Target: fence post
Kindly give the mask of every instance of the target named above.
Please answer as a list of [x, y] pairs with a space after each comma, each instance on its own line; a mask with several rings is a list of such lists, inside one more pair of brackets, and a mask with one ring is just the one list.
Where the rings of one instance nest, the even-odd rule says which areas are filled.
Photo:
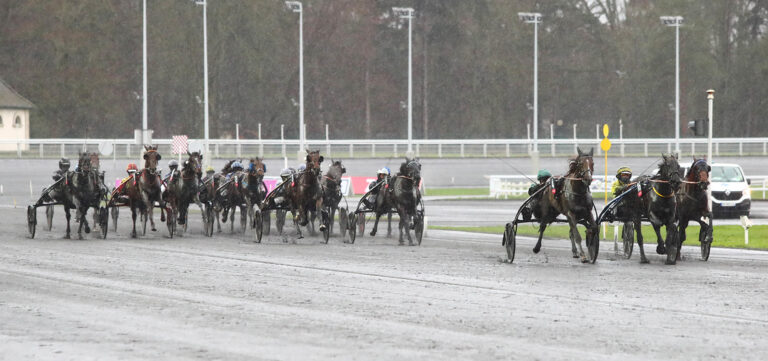
[[619, 119], [619, 132], [620, 148], [621, 158], [625, 157], [625, 145], [623, 141], [623, 123], [622, 119]]
[[353, 158], [354, 154], [353, 153], [353, 145], [351, 142], [349, 145], [349, 157], [352, 158]]
[[510, 157], [510, 147], [509, 143], [506, 143], [505, 146], [506, 153], [506, 157]]
[[284, 135], [284, 124], [281, 124], [281, 141], [282, 157], [285, 158], [286, 156], [286, 147]]
[[439, 143], [438, 146], [438, 157], [441, 158], [442, 158], [442, 144]]
[[65, 144], [62, 143], [60, 147], [61, 158], [64, 158], [65, 156]]
[[44, 158], [44, 144], [40, 143], [39, 146], [39, 154], [40, 158]]
[[[598, 124], [596, 124], [596, 142], [599, 144], [601, 140], [600, 137], [600, 125]], [[602, 153], [601, 147], [598, 146], [597, 149], [597, 155], [601, 155]]]
[[573, 127], [573, 132], [574, 146], [573, 153], [576, 154], [577, 154], [578, 143], [577, 132], [577, 124], [574, 124]]
[[258, 123], [258, 131], [259, 149], [259, 157], [262, 158], [264, 157], [263, 152], [263, 147], [261, 129], [261, 123]]
[[719, 147], [719, 143], [715, 143], [715, 153], [719, 156], [720, 156]]
[[763, 143], [763, 155], [766, 155], [766, 144], [768, 143], [764, 142]]
[[739, 142], [739, 155], [742, 156], [743, 154], [743, 142]]
[[648, 142], [644, 143], [644, 156], [647, 157], [648, 157], [648, 143], [646, 143]]
[[532, 149], [531, 136], [531, 132], [530, 127], [531, 127], [530, 123], [527, 123], [527, 146], [527, 153], [531, 154], [533, 147]]
[[331, 157], [331, 147], [329, 139], [329, 126], [326, 122], [325, 130], [326, 140], [326, 152], [327, 156]]
[[418, 143], [416, 143], [416, 156], [419, 157], [420, 157], [420, 144]]
[[691, 145], [691, 155], [694, 156], [695, 154], [695, 144], [692, 140]]
[[218, 158], [220, 157], [219, 152], [219, 143], [216, 143], [215, 146], [215, 157]]
[[463, 142], [461, 145], [460, 143], [460, 156], [463, 158], [465, 155], [464, 150], [465, 150]]
[[371, 157], [374, 158], [376, 157], [376, 145], [374, 142], [371, 146]]
[[551, 146], [551, 155], [554, 159], [555, 155], [555, 151], [554, 132], [554, 124], [550, 124], [550, 130]]
[[671, 143], [670, 143], [668, 144], [667, 145], [667, 153], [671, 153]]
[[487, 157], [487, 144], [483, 144], [483, 157]]
[[393, 144], [393, 157], [396, 158], [398, 157], [397, 144], [395, 144], [397, 143]]
[[17, 154], [18, 158], [21, 158], [21, 143], [19, 142], [15, 143], [17, 144]]

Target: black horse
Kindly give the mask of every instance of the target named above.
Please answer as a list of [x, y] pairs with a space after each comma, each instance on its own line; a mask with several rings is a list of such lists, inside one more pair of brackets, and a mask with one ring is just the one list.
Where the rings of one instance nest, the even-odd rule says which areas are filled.
[[91, 155], [88, 153], [82, 153], [79, 158], [78, 163], [78, 167], [72, 176], [70, 185], [72, 197], [72, 202], [75, 206], [79, 222], [78, 233], [79, 239], [83, 239], [83, 231], [88, 234], [91, 230], [86, 219], [86, 215], [89, 208], [94, 208], [96, 214], [94, 219], [98, 219], [101, 206], [103, 206], [102, 201], [106, 201], [106, 192], [98, 172], [91, 167]]
[[[652, 225], [657, 236], [657, 254], [667, 254], [666, 264], [675, 264], [678, 250], [678, 231], [677, 208], [678, 204], [676, 194], [681, 183], [680, 169], [677, 156], [662, 154], [662, 161], [659, 165], [659, 172], [653, 176], [640, 176], [637, 181], [640, 187], [641, 209]], [[642, 232], [637, 232], [637, 241], [641, 255], [641, 262], [647, 263], [643, 248], [643, 239]], [[660, 233], [661, 226], [665, 226], [667, 234], [666, 244]]]
[[415, 226], [414, 221], [414, 217], [417, 212], [417, 208], [421, 201], [421, 195], [419, 188], [421, 181], [421, 165], [417, 159], [406, 159], [406, 162], [402, 163], [399, 171], [392, 182], [392, 191], [391, 198], [394, 208], [396, 208], [399, 216], [399, 244], [404, 245], [404, 232], [407, 237], [410, 247], [414, 245], [410, 232]]
[[[712, 243], [712, 214], [709, 208], [707, 190], [709, 183], [709, 173], [712, 169], [707, 163], [705, 159], [697, 159], [694, 157], [693, 163], [688, 171], [677, 195], [678, 208], [677, 209], [677, 216], [679, 224], [678, 232], [680, 241], [679, 242], [676, 259], [680, 260], [680, 251], [686, 238], [686, 229], [690, 221], [695, 221], [700, 224], [699, 241], [703, 244], [706, 242]], [[708, 258], [708, 247], [701, 247], [706, 250], [707, 254], [702, 254], [703, 259]], [[702, 220], [703, 216], [708, 219], [708, 223]]]
[[220, 180], [221, 184], [216, 190], [214, 201], [223, 211], [221, 222], [226, 224], [228, 216], [230, 221], [230, 231], [234, 233], [234, 224], [235, 212], [239, 207], [240, 213], [241, 232], [245, 233], [249, 212], [251, 205], [247, 188], [247, 173], [241, 170], [237, 170], [230, 173], [224, 178]]
[[[293, 215], [298, 234], [298, 238], [303, 238], [300, 227], [309, 225], [309, 211], [321, 210], [321, 217], [327, 217], [328, 216], [323, 209], [323, 203], [322, 190], [320, 184], [320, 165], [325, 158], [320, 155], [318, 150], [312, 151], [306, 150], [306, 169], [298, 173], [295, 178], [287, 189], [286, 192], [291, 201], [292, 207], [291, 211]], [[320, 229], [322, 232], [325, 228], [325, 222], [321, 222]]]
[[[251, 159], [247, 169], [246, 186], [249, 208], [248, 212], [252, 228], [256, 227], [256, 217], [254, 217], [254, 205], [260, 209], [261, 209], [261, 205], [264, 201], [267, 195], [267, 189], [263, 179], [266, 167], [261, 158], [256, 157]], [[269, 210], [262, 210], [262, 223], [265, 227], [264, 233], [269, 234]]]
[[165, 221], [165, 216], [164, 211], [166, 207], [165, 202], [162, 197], [162, 193], [161, 186], [162, 182], [160, 173], [157, 168], [158, 164], [162, 157], [157, 151], [158, 146], [145, 145], [145, 151], [142, 158], [145, 160], [145, 165], [138, 175], [138, 187], [144, 206], [142, 210], [143, 230], [143, 234], [146, 234], [146, 223], [148, 219], [150, 223], [152, 231], [157, 231], [153, 219], [153, 211], [155, 202], [158, 202], [161, 209], [161, 221]]
[[62, 170], [55, 173], [53, 177], [54, 183], [43, 190], [42, 195], [33, 206], [35, 209], [44, 205], [46, 206], [46, 214], [48, 222], [47, 230], [50, 231], [52, 223], [54, 205], [62, 205], [64, 209], [67, 222], [67, 227], [65, 237], [69, 240], [71, 231], [70, 225], [71, 215], [70, 210], [76, 208], [73, 199], [71, 184], [74, 173], [68, 170]]
[[[577, 147], [577, 156], [569, 161], [569, 170], [564, 176], [556, 180], [551, 179], [544, 188], [542, 198], [539, 202], [538, 209], [534, 209], [534, 216], [538, 210], [542, 215], [536, 217], [551, 222], [558, 214], [564, 214], [569, 224], [573, 258], [580, 258], [582, 262], [595, 262], [597, 258], [598, 244], [597, 236], [598, 228], [593, 212], [594, 208], [593, 200], [590, 189], [594, 168], [592, 148], [589, 153], [583, 152]], [[586, 227], [586, 238], [590, 253], [588, 258], [583, 249], [581, 243], [582, 239], [577, 227], [579, 223]], [[533, 250], [537, 254], [541, 247], [541, 237], [546, 226], [544, 221], [540, 227], [540, 233], [538, 241]]]
[[333, 233], [333, 220], [339, 207], [339, 204], [342, 198], [341, 187], [341, 176], [347, 172], [341, 161], [336, 160], [332, 160], [332, 163], [328, 170], [321, 181], [321, 186], [323, 194], [323, 204], [330, 220], [329, 225], [330, 226], [329, 233]]

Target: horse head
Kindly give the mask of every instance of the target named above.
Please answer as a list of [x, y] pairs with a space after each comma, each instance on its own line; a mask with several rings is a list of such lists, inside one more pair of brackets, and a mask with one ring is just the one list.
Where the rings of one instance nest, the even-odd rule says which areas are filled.
[[709, 172], [711, 171], [711, 167], [707, 164], [706, 159], [698, 159], [694, 157], [693, 162], [686, 176], [686, 180], [690, 182], [697, 182], [701, 190], [707, 190], [709, 183]]
[[588, 186], [591, 184], [594, 170], [593, 153], [595, 148], [591, 148], [589, 152], [584, 152], [579, 148], [577, 146], [577, 157], [571, 160], [568, 173], [576, 178], [580, 178], [583, 183]]
[[312, 173], [319, 174], [320, 170], [320, 163], [323, 163], [324, 157], [319, 154], [319, 150], [311, 151], [307, 149], [306, 162], [306, 171], [311, 171]]
[[96, 170], [98, 170], [100, 167], [99, 158], [98, 153], [94, 152], [93, 152], [89, 154], [91, 169]]
[[187, 172], [192, 171], [200, 178], [202, 175], [202, 161], [203, 157], [201, 153], [196, 151], [191, 153], [187, 151], [189, 157], [187, 161], [183, 164], [183, 170], [189, 167], [191, 169]]
[[661, 180], [665, 180], [670, 182], [674, 189], [678, 189], [678, 187], [682, 181], [680, 173], [680, 168], [677, 155], [667, 155], [662, 153], [662, 161], [659, 165], [659, 170], [658, 174]]
[[91, 155], [89, 153], [85, 152], [80, 154], [78, 161], [78, 165], [77, 170], [80, 173], [87, 173], [91, 171], [92, 167], [91, 159]]
[[336, 160], [332, 160], [332, 163], [327, 172], [326, 177], [335, 181], [338, 183], [341, 181], [342, 174], [346, 173], [346, 170], [341, 161]]
[[413, 179], [415, 183], [419, 182], [421, 178], [420, 172], [421, 170], [421, 165], [418, 158], [414, 159], [410, 159], [406, 158], [406, 162], [402, 163], [400, 169], [400, 174]]
[[145, 145], [145, 151], [143, 155], [143, 159], [145, 160], [145, 164], [144, 168], [149, 170], [149, 172], [155, 174], [158, 164], [161, 159], [161, 155], [157, 151], [158, 147], [150, 145]]
[[258, 179], [262, 179], [265, 173], [265, 166], [261, 158], [256, 157], [250, 159], [250, 163], [248, 167], [248, 173], [249, 177]]

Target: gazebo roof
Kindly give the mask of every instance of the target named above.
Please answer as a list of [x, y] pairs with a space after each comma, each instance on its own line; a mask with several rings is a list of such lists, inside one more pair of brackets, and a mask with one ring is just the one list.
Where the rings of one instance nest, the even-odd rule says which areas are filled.
[[34, 104], [19, 94], [13, 89], [0, 77], [0, 108], [30, 109], [34, 108]]

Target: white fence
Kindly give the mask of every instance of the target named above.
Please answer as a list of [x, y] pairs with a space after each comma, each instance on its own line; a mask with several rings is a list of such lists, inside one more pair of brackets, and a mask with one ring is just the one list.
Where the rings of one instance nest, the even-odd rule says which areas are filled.
[[[90, 151], [111, 150], [107, 155], [118, 158], [135, 158], [141, 153], [141, 145], [133, 138], [121, 139], [50, 139], [0, 140], [0, 145], [16, 150], [0, 151], [0, 156], [24, 158], [54, 158], [72, 155], [84, 150]], [[415, 155], [422, 157], [505, 157], [528, 156], [533, 147], [530, 139], [430, 139], [412, 141]], [[327, 156], [351, 158], [382, 158], [403, 156], [409, 145], [406, 139], [351, 139], [325, 140], [311, 139], [306, 141], [307, 148], [319, 149]], [[210, 139], [209, 154], [214, 158], [223, 158], [256, 156], [272, 158], [295, 155], [298, 150], [298, 141], [294, 139]], [[611, 140], [613, 144], [611, 154], [622, 156], [641, 156], [656, 155], [662, 152], [670, 153], [674, 148], [674, 139], [664, 138], [625, 138]], [[768, 138], [714, 138], [713, 151], [715, 155], [768, 155]], [[575, 154], [577, 146], [583, 149], [594, 147], [597, 155], [601, 154], [599, 146], [600, 139], [539, 139], [539, 151], [542, 156], [563, 156]], [[681, 155], [700, 155], [706, 153], [706, 138], [681, 138]], [[158, 145], [161, 153], [171, 154], [171, 139], [154, 139], [153, 144]], [[190, 139], [190, 144], [204, 144], [201, 139]]]

